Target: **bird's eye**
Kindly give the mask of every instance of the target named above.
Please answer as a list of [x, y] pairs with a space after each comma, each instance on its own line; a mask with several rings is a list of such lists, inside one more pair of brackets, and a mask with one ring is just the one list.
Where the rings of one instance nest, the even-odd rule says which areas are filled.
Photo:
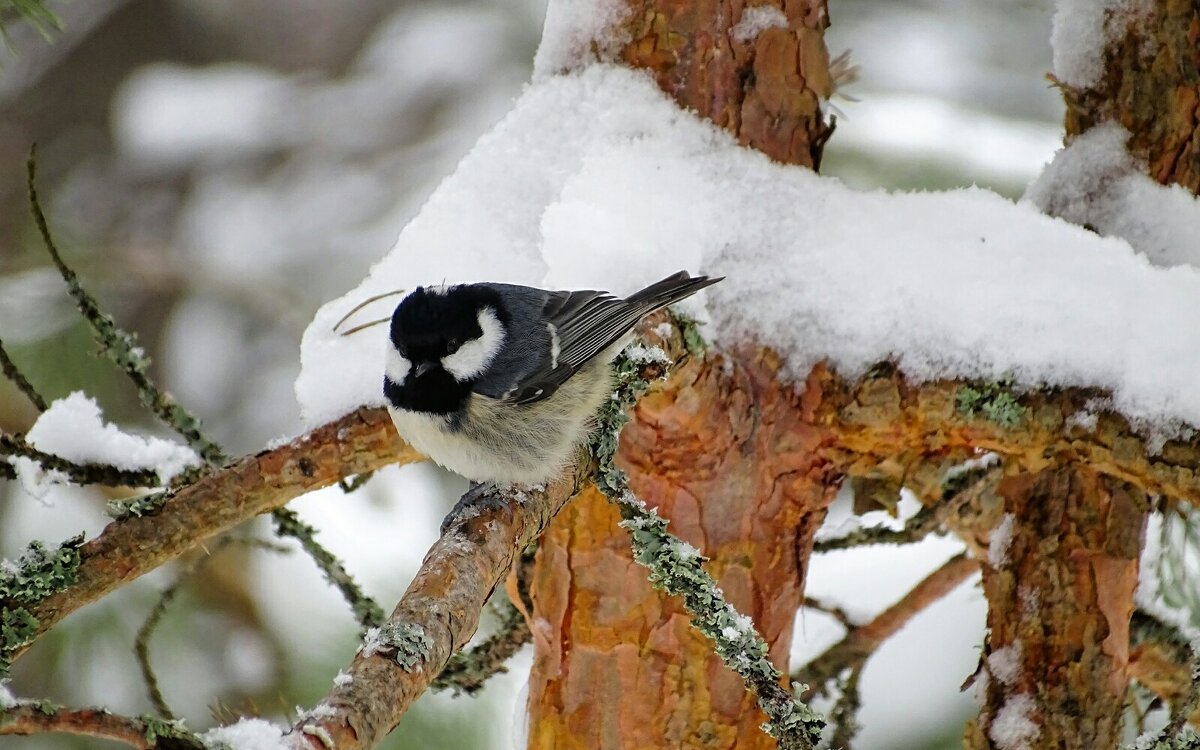
[[448, 341], [446, 346], [448, 355], [451, 355], [458, 351], [461, 345], [461, 341], [457, 339], [452, 339]]

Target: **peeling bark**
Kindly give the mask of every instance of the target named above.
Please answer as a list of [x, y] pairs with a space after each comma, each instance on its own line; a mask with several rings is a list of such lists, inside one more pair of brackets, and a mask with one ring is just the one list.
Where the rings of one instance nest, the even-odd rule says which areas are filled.
[[781, 162], [819, 168], [823, 146], [833, 130], [821, 113], [822, 103], [832, 95], [833, 87], [823, 33], [829, 22], [825, 0], [771, 0], [755, 7], [778, 8], [787, 26], [770, 26], [751, 38], [734, 32], [748, 5], [738, 0], [630, 0], [625, 32], [631, 37], [619, 56], [627, 65], [651, 71], [660, 87], [680, 103], [735, 135], [742, 144], [756, 149]]
[[1128, 684], [1129, 636], [1142, 536], [1149, 505], [1144, 495], [1078, 466], [1067, 466], [1006, 477], [999, 485], [1006, 521], [993, 532], [988, 564], [983, 569], [983, 586], [989, 604], [988, 625], [990, 630], [981, 667], [987, 676], [979, 720], [967, 729], [969, 748], [1049, 747], [1085, 750], [1116, 747], [1120, 741], [1123, 710]]
[[[740, 678], [714, 656], [710, 643], [691, 627], [681, 604], [653, 589], [632, 556], [617, 510], [595, 492], [586, 492], [559, 515], [541, 541], [533, 581], [535, 663], [529, 685], [530, 748], [643, 748], [647, 747], [774, 748], [776, 743], [759, 729], [764, 719]], [[623, 436], [620, 457], [637, 495], [671, 521], [673, 532], [712, 559], [708, 566], [732, 605], [751, 618], [771, 646], [770, 659], [785, 673], [794, 621], [802, 597], [803, 563], [810, 553], [813, 535], [836, 488], [839, 471], [817, 450], [833, 433], [803, 421], [813, 406], [778, 382], [768, 361], [748, 361], [727, 376], [718, 361], [688, 363], [663, 389], [644, 397]]]

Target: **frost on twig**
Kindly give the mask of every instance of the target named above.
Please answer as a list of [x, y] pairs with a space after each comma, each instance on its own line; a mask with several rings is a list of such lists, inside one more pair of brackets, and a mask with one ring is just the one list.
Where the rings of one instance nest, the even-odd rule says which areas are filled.
[[825, 725], [824, 719], [780, 685], [781, 674], [768, 659], [768, 646], [749, 618], [737, 612], [725, 599], [722, 591], [702, 566], [703, 558], [695, 548], [667, 532], [667, 522], [630, 492], [627, 476], [614, 463], [620, 432], [629, 419], [626, 412], [648, 388], [651, 381], [666, 374], [658, 361], [645, 368], [637, 360], [623, 355], [614, 362], [617, 386], [613, 397], [601, 410], [592, 448], [598, 464], [594, 477], [597, 488], [618, 507], [624, 520], [620, 524], [629, 531], [635, 560], [650, 569], [649, 579], [653, 586], [680, 597], [691, 616], [693, 626], [713, 642], [714, 651], [728, 667], [740, 675], [757, 696], [759, 705], [769, 719], [761, 728], [779, 741], [779, 747], [789, 750], [814, 748]]

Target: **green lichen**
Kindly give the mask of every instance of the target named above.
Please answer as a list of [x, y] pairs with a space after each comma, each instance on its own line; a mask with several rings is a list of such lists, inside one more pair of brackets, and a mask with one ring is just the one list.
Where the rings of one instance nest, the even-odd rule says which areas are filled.
[[115, 520], [124, 520], [134, 517], [142, 517], [155, 514], [161, 509], [168, 499], [168, 494], [164, 492], [155, 492], [128, 499], [111, 501], [107, 502], [107, 514]]
[[[756, 692], [759, 705], [770, 720], [762, 726], [764, 732], [777, 739], [784, 750], [815, 748], [825, 724], [823, 718], [779, 684], [781, 675], [768, 658], [768, 646], [749, 618], [737, 612], [725, 599], [722, 591], [703, 567], [704, 558], [691, 546], [667, 532], [668, 522], [629, 491], [627, 476], [614, 463], [621, 430], [629, 420], [627, 411], [650, 386], [652, 380], [666, 376], [665, 367], [644, 372], [634, 360], [623, 355], [614, 362], [616, 391], [600, 412], [591, 447], [598, 464], [594, 479], [598, 489], [617, 505], [624, 520], [620, 523], [630, 534], [634, 559], [649, 570], [648, 577], [653, 586], [682, 599], [694, 626], [712, 641], [714, 652]], [[795, 686], [800, 692], [807, 688]]]
[[701, 331], [702, 323], [687, 315], [672, 309], [670, 313], [673, 321], [680, 330], [686, 347], [689, 353], [695, 356], [702, 356], [707, 348], [707, 343]]
[[380, 627], [368, 629], [361, 651], [365, 656], [380, 654], [391, 658], [406, 671], [413, 671], [429, 658], [434, 642], [432, 638], [420, 625], [411, 623], [386, 623]]
[[51, 553], [41, 541], [30, 542], [25, 554], [16, 562], [0, 573], [0, 676], [7, 675], [13, 653], [32, 640], [40, 623], [27, 608], [46, 597], [64, 590], [75, 582], [80, 562], [79, 548], [83, 542], [82, 534], [64, 542]]
[[144, 727], [144, 737], [149, 745], [154, 746], [161, 740], [181, 740], [192, 743], [198, 746], [203, 746], [198, 737], [188, 730], [182, 720], [168, 720], [149, 715], [139, 717]]
[[978, 416], [1006, 428], [1013, 428], [1027, 417], [1028, 409], [1019, 403], [1012, 390], [1012, 382], [1009, 378], [993, 382], [961, 386], [956, 395], [956, 407], [959, 412], [968, 416]]

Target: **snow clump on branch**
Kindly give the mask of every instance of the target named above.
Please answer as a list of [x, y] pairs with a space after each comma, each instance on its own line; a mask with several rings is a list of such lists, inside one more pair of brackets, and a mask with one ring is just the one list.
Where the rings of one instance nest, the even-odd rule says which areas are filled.
[[[684, 304], [684, 313], [708, 324], [706, 332], [723, 350], [754, 341], [779, 353], [783, 377], [801, 382], [815, 363], [826, 360], [844, 377], [858, 377], [879, 361], [892, 360], [912, 381], [964, 378], [1011, 382], [1013, 387], [1084, 386], [1109, 390], [1114, 409], [1148, 424], [1200, 422], [1200, 328], [1177, 323], [1192, 318], [1200, 290], [1200, 271], [1191, 267], [1157, 268], [1120, 239], [1106, 238], [980, 188], [920, 193], [861, 192], [802, 168], [778, 164], [673, 103], [644, 73], [596, 63], [578, 72], [537, 80], [526, 89], [506, 118], [480, 140], [401, 233], [394, 248], [355, 290], [321, 308], [304, 336], [297, 392], [306, 422], [319, 425], [365, 404], [380, 404], [386, 325], [343, 338], [331, 331], [335, 321], [369, 295], [423, 284], [480, 280], [628, 293], [681, 268], [728, 278]], [[391, 312], [391, 299], [361, 312], [364, 320]]]

